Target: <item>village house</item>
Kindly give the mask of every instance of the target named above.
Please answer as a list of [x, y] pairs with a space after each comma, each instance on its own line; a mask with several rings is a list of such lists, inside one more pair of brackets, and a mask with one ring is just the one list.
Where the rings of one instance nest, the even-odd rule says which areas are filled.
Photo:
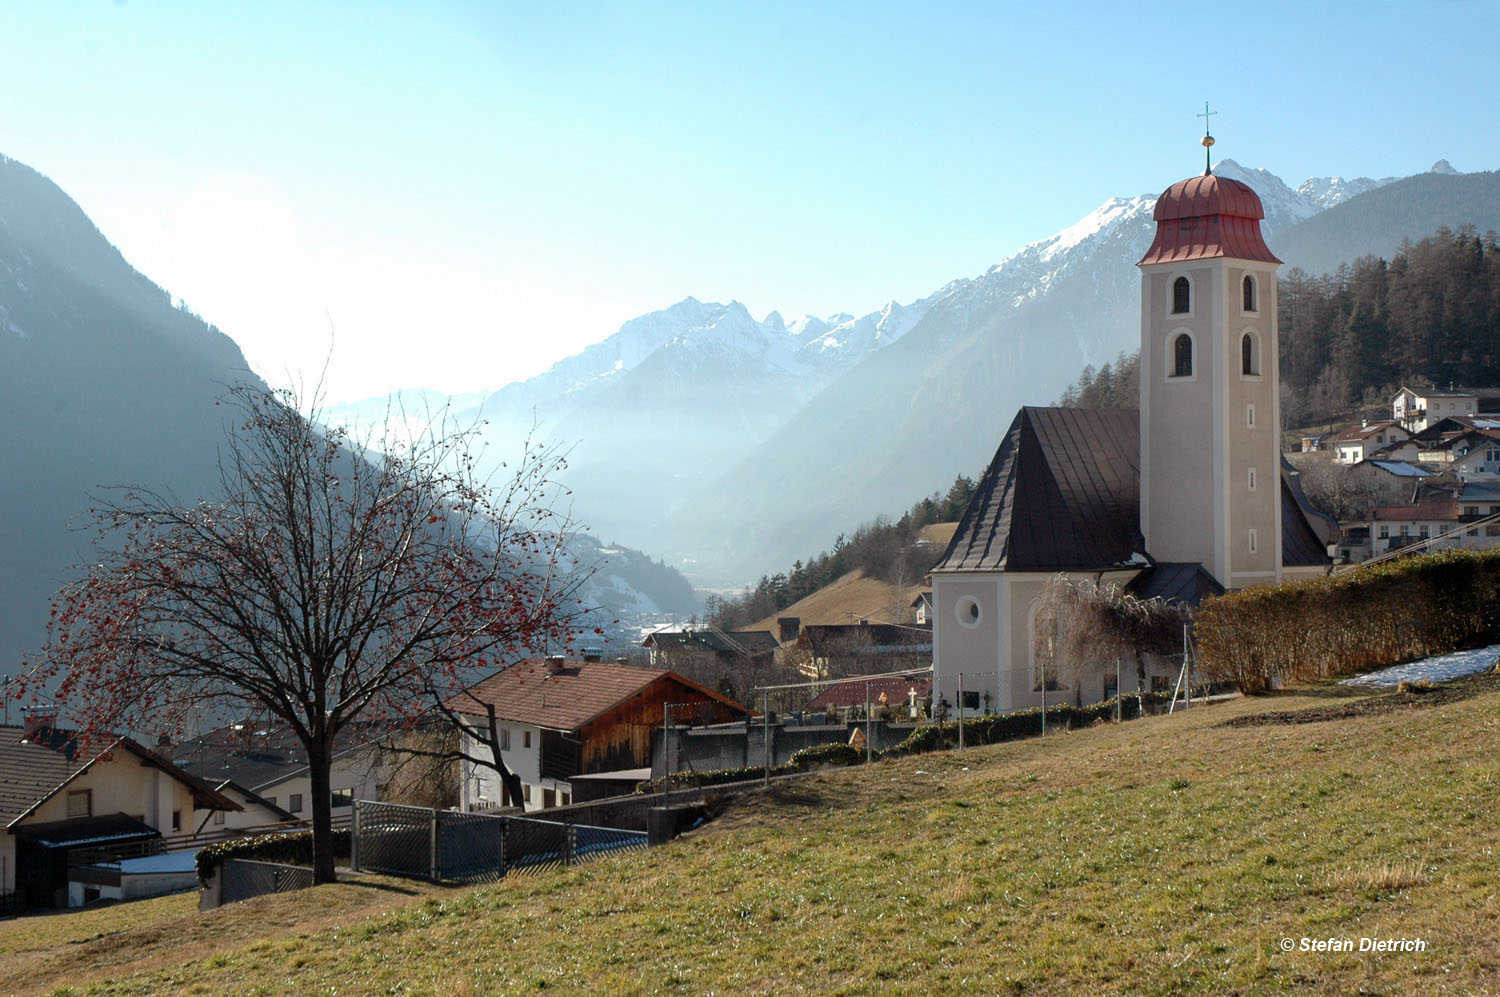
[[688, 627], [681, 630], [656, 630], [639, 643], [650, 654], [651, 668], [677, 673], [730, 696], [741, 690], [745, 690], [774, 669], [781, 644], [769, 630], [722, 630], [707, 624], [706, 627]]
[[1352, 427], [1341, 432], [1334, 437], [1333, 444], [1334, 458], [1337, 462], [1348, 465], [1356, 464], [1388, 446], [1410, 439], [1411, 433], [1395, 422], [1367, 422], [1358, 427]]
[[240, 805], [172, 764], [169, 760], [127, 738], [114, 738], [85, 752], [76, 735], [39, 722], [20, 726], [0, 726], [0, 862], [0, 895], [20, 907], [58, 907], [87, 903], [104, 896], [112, 884], [96, 878], [77, 883], [81, 854], [111, 847], [146, 843], [189, 832], [188, 822], [195, 810], [236, 812]]
[[815, 678], [904, 670], [927, 666], [931, 663], [932, 633], [930, 625], [876, 623], [863, 620], [853, 624], [815, 625], [804, 626], [789, 656], [803, 676]]
[[[233, 783], [236, 788], [255, 796], [261, 805], [252, 805], [243, 819], [249, 827], [263, 817], [286, 813], [291, 820], [311, 821], [311, 775], [303, 747], [296, 736], [285, 724], [245, 722], [223, 726], [170, 749], [174, 766], [212, 784]], [[336, 823], [350, 819], [355, 799], [383, 800], [385, 786], [398, 762], [381, 744], [382, 736], [388, 740], [390, 733], [377, 725], [356, 724], [345, 728], [338, 736], [330, 769], [331, 814]], [[200, 826], [212, 830], [214, 817], [200, 813], [193, 816]]]
[[1392, 404], [1392, 419], [1412, 433], [1420, 433], [1443, 418], [1471, 417], [1485, 413], [1500, 413], [1500, 389], [1494, 388], [1462, 389], [1410, 388], [1403, 385], [1394, 398]]
[[[1262, 238], [1263, 206], [1248, 185], [1207, 173], [1170, 186], [1156, 202], [1156, 237], [1141, 261], [1140, 411], [1024, 407], [1006, 432], [942, 559], [933, 569], [935, 698], [956, 705], [960, 681], [967, 695], [988, 696], [999, 712], [1040, 704], [1043, 679], [1036, 668], [1035, 616], [1044, 585], [1057, 573], [1130, 587], [1143, 596], [1193, 600], [1205, 592], [1326, 574], [1337, 524], [1309, 507], [1281, 454], [1276, 274], [1279, 263]], [[1099, 688], [1071, 690], [1075, 698], [1090, 699], [1105, 692]], [[1168, 675], [1171, 663], [1154, 662], [1149, 675]]]
[[[674, 723], [718, 724], [746, 717], [749, 711], [735, 701], [671, 671], [613, 663], [569, 661], [559, 657], [523, 661], [502, 670], [447, 701], [448, 709], [465, 718], [464, 752], [472, 758], [488, 758], [488, 710], [493, 710], [502, 758], [507, 768], [518, 776], [522, 786], [521, 806], [529, 812], [573, 802], [573, 778], [617, 772], [631, 773], [636, 782], [650, 777], [653, 732], [664, 725], [664, 709], [671, 705]], [[461, 763], [460, 806], [466, 810], [488, 810], [516, 804], [506, 800], [499, 774], [492, 768], [466, 760]]]

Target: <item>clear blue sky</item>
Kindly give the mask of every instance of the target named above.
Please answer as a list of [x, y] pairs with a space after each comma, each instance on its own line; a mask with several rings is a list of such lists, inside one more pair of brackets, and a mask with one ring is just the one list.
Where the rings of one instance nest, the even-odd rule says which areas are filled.
[[1500, 169], [1500, 3], [1195, 4], [467, 3], [8, 2], [0, 7], [0, 152], [36, 167], [73, 195], [133, 264], [235, 338], [268, 376], [318, 368], [334, 331], [331, 396], [340, 401], [418, 385], [453, 391], [499, 387], [609, 334], [624, 320], [686, 297], [743, 301], [755, 315], [870, 311], [892, 297], [907, 303], [1067, 226], [1111, 196], [1153, 193], [1200, 168], [1201, 107], [1212, 101], [1217, 153], [1297, 183], [1310, 176], [1410, 175], [1446, 156], [1461, 171]]

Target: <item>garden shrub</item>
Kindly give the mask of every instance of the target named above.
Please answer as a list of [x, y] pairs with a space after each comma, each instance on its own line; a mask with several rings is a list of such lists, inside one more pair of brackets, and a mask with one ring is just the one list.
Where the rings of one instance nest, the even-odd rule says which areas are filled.
[[[312, 830], [283, 833], [273, 833], [227, 840], [199, 848], [195, 860], [200, 885], [206, 882], [225, 859], [234, 858], [308, 866], [312, 865]], [[332, 831], [332, 846], [335, 859], [349, 860], [351, 856], [351, 831], [345, 827]]]
[[1394, 560], [1332, 576], [1245, 589], [1205, 600], [1198, 609], [1195, 630], [1202, 671], [1211, 678], [1233, 682], [1241, 692], [1259, 694], [1286, 680], [1308, 681], [1368, 670], [1454, 650], [1481, 637], [1489, 630], [1484, 611], [1500, 590], [1500, 548], [1482, 551], [1448, 550]]

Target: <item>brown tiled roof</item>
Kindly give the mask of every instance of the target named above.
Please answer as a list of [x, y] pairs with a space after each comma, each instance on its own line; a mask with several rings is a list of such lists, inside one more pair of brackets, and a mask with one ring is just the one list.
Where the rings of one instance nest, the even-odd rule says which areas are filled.
[[553, 672], [545, 659], [528, 659], [497, 672], [464, 692], [451, 697], [446, 705], [457, 714], [477, 714], [483, 712], [483, 704], [493, 704], [498, 720], [573, 732], [660, 680], [669, 679], [743, 712], [745, 707], [672, 671], [601, 662], [564, 661], [560, 670]]
[[1371, 521], [1404, 521], [1408, 522], [1423, 521], [1457, 520], [1459, 516], [1459, 503], [1455, 501], [1433, 500], [1414, 505], [1376, 508], [1370, 512]]
[[1398, 423], [1391, 421], [1382, 421], [1348, 428], [1338, 433], [1333, 439], [1337, 442], [1344, 442], [1363, 439], [1375, 433], [1389, 429], [1399, 429], [1404, 430]]
[[1020, 410], [999, 447], [935, 572], [973, 570], [1042, 571], [1100, 568], [1125, 563], [1145, 549], [1139, 527], [1139, 415], [1133, 410], [1024, 407]]
[[831, 705], [837, 708], [866, 704], [868, 684], [868, 701], [873, 704], [878, 703], [882, 692], [886, 693], [888, 705], [906, 705], [909, 700], [909, 690], [915, 687], [919, 700], [927, 697], [932, 691], [932, 679], [930, 675], [905, 677], [899, 676], [867, 679], [855, 677], [840, 682], [826, 689], [807, 704], [808, 711], [824, 710]]

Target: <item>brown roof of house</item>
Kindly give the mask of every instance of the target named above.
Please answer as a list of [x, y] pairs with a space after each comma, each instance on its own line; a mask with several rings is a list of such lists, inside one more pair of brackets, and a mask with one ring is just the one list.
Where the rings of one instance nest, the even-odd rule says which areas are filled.
[[1390, 521], [1399, 522], [1434, 521], [1457, 520], [1459, 516], [1459, 503], [1455, 501], [1433, 500], [1414, 505], [1389, 507], [1377, 507], [1370, 512], [1371, 521]]
[[1341, 442], [1357, 440], [1361, 440], [1373, 434], [1389, 429], [1400, 429], [1405, 431], [1399, 424], [1393, 421], [1381, 421], [1348, 428], [1338, 433], [1333, 439], [1337, 442]]
[[502, 670], [447, 700], [448, 708], [460, 714], [481, 714], [484, 704], [494, 705], [498, 720], [574, 732], [664, 678], [746, 713], [746, 707], [674, 672], [613, 663], [566, 661], [555, 671], [546, 659], [528, 659]]
[[1095, 568], [1127, 563], [1145, 548], [1139, 527], [1139, 415], [1132, 410], [1023, 407], [1012, 422], [935, 571], [993, 570], [1042, 571]]
[[225, 797], [208, 784], [178, 769], [170, 761], [127, 738], [117, 738], [84, 762], [77, 759], [77, 739], [71, 733], [48, 727], [28, 731], [25, 727], [3, 726], [0, 730], [0, 826], [11, 825], [29, 815], [67, 784], [88, 770], [99, 757], [109, 751], [124, 750], [136, 755], [143, 763], [165, 772], [188, 786], [197, 805], [204, 809], [240, 810], [240, 805]]
[[852, 677], [829, 687], [808, 703], [807, 710], [812, 711], [822, 710], [832, 706], [839, 708], [865, 704], [867, 700], [876, 705], [882, 692], [886, 694], [888, 705], [905, 705], [909, 700], [909, 690], [915, 689], [919, 700], [927, 697], [932, 692], [932, 678], [930, 674], [912, 676], [890, 676], [875, 678]]

